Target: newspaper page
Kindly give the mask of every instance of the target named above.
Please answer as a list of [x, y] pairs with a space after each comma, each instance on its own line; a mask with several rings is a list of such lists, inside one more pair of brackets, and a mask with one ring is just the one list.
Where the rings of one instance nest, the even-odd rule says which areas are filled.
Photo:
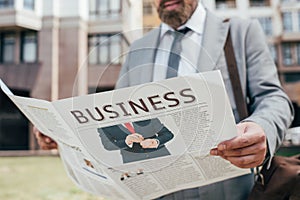
[[43, 132], [58, 141], [61, 156], [70, 178], [81, 188], [92, 193], [112, 199], [152, 199], [176, 191], [205, 185], [250, 173], [250, 169], [240, 169], [221, 158], [210, 156], [208, 152], [220, 142], [235, 137], [237, 133], [233, 115], [220, 72], [214, 71], [183, 77], [179, 77], [117, 90], [55, 101], [51, 103], [39, 100], [9, 95], [12, 99], [31, 121]]

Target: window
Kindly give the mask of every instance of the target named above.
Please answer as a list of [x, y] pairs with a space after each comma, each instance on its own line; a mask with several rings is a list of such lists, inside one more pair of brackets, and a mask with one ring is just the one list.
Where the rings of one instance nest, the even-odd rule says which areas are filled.
[[282, 12], [283, 24], [283, 30], [286, 32], [292, 32], [293, 30], [292, 14], [291, 12], [284, 12], [283, 14]]
[[282, 0], [282, 3], [288, 3], [299, 2], [299, 0]]
[[107, 87], [103, 86], [105, 87], [101, 86], [103, 87], [95, 87], [97, 88], [93, 87], [89, 87], [88, 90], [88, 94], [93, 94], [103, 92], [110, 91], [114, 89], [113, 87], [105, 86]]
[[114, 64], [120, 64], [121, 62], [120, 63], [121, 47], [121, 39], [120, 35], [118, 36], [114, 36], [110, 38], [110, 46], [109, 50], [110, 56], [110, 62]]
[[294, 65], [292, 66], [300, 65], [300, 42], [296, 42], [292, 43], [290, 42], [288, 43], [284, 43], [282, 44], [283, 58], [283, 64], [287, 66], [289, 66]]
[[[29, 150], [29, 125], [28, 121], [25, 117], [8, 97], [2, 92], [0, 94], [0, 150]], [[13, 90], [13, 94], [22, 96], [29, 97], [29, 91], [17, 90]]]
[[33, 63], [38, 61], [38, 42], [37, 33], [38, 32], [29, 30], [27, 31], [12, 31], [0, 32], [0, 62], [3, 63], [13, 63], [17, 61], [23, 62], [26, 63]]
[[13, 7], [14, 3], [14, 0], [0, 0], [0, 8], [9, 8]]
[[271, 17], [262, 17], [257, 19], [259, 20], [259, 21], [266, 35], [272, 35], [272, 21]]
[[122, 50], [122, 43], [123, 39], [121, 35], [117, 34], [119, 35], [105, 34], [107, 35], [93, 35], [89, 36], [89, 64], [119, 64], [123, 61], [120, 59]]
[[153, 10], [152, 3], [150, 2], [144, 2], [143, 5], [143, 14], [146, 15], [152, 15], [153, 14]]
[[298, 30], [300, 30], [300, 12], [296, 13], [298, 14]]
[[265, 7], [270, 6], [270, 0], [250, 0], [250, 6], [253, 7]]
[[216, 8], [219, 9], [235, 8], [236, 8], [236, 1], [234, 0], [216, 0]]
[[34, 10], [35, 5], [35, 1], [33, 0], [24, 0], [24, 7], [25, 9]]
[[282, 45], [283, 57], [283, 64], [288, 66], [293, 64], [292, 53], [292, 47], [291, 43], [285, 43]]
[[284, 74], [284, 79], [286, 83], [292, 83], [299, 82], [300, 80], [300, 73], [288, 73]]
[[300, 43], [298, 43], [300, 42], [296, 43], [296, 48], [297, 50], [296, 49], [297, 55], [297, 64], [300, 65]]
[[26, 62], [24, 63], [32, 62], [30, 63], [38, 61], [37, 60], [37, 33], [33, 31], [27, 31], [21, 33], [21, 62]]
[[121, 11], [121, 0], [90, 0], [90, 16], [100, 18], [106, 19], [109, 18], [116, 18], [120, 17]]
[[3, 33], [1, 39], [1, 59], [3, 63], [12, 63], [14, 62], [15, 44], [16, 37], [14, 33]]

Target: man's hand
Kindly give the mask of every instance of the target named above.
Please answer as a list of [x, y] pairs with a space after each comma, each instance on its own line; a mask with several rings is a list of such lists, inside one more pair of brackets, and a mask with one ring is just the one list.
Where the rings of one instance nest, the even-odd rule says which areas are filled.
[[218, 144], [217, 148], [212, 149], [210, 152], [211, 155], [215, 155], [220, 156], [229, 161], [236, 166], [242, 168], [252, 168], [261, 165], [264, 161], [267, 150], [266, 136], [262, 128], [257, 124], [253, 122], [244, 122], [237, 125], [238, 136], [230, 140], [224, 141]]
[[127, 145], [131, 145], [133, 143], [139, 143], [144, 140], [143, 136], [141, 134], [135, 133], [133, 134], [131, 134], [126, 137], [125, 142]]
[[47, 136], [46, 136], [39, 131], [36, 127], [33, 127], [33, 132], [41, 149], [46, 150], [57, 149], [57, 143], [49, 137]]
[[155, 139], [145, 139], [144, 141], [140, 142], [140, 146], [141, 144], [142, 148], [146, 149], [144, 148], [157, 148], [158, 146], [159, 145], [157, 140]]

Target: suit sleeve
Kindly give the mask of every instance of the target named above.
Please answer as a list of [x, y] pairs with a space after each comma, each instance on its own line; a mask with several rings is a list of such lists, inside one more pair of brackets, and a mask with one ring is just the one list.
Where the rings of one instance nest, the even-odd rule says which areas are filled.
[[[105, 149], [109, 151], [116, 150], [124, 149], [128, 148], [128, 147], [125, 142], [126, 136], [122, 135], [124, 134], [119, 134], [115, 135], [109, 131], [104, 128], [99, 128], [98, 130], [101, 141], [102, 144]], [[109, 127], [112, 128], [114, 127]]]
[[252, 21], [249, 26], [245, 39], [245, 43], [247, 76], [247, 93], [249, 100], [249, 106], [250, 116], [243, 121], [252, 121], [260, 125], [266, 133], [269, 151], [269, 152], [272, 157], [281, 144], [285, 134], [286, 129], [290, 126], [293, 118], [293, 108], [289, 99], [281, 87], [278, 77], [277, 70], [266, 43], [264, 34], [258, 22], [259, 21]]
[[174, 137], [173, 133], [166, 127], [157, 119], [156, 118], [157, 121], [158, 122], [154, 123], [154, 127], [156, 131], [157, 129], [157, 132], [153, 138], [159, 140], [159, 144], [158, 148], [159, 147], [163, 145], [169, 141]]
[[122, 66], [119, 74], [118, 80], [116, 84], [115, 89], [124, 88], [129, 86], [130, 84], [129, 74], [128, 73], [129, 69], [129, 65], [128, 62], [129, 64], [130, 54], [130, 50], [126, 57], [125, 61]]
[[157, 137], [155, 139], [159, 140], [159, 144], [158, 148], [159, 147], [163, 145], [169, 141], [174, 137], [173, 133], [171, 131], [165, 127], [164, 127], [157, 133]]

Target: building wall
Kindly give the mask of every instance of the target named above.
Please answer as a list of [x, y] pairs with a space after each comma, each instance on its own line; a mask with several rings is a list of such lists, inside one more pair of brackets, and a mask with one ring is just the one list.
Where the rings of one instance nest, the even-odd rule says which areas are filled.
[[160, 23], [161, 22], [158, 15], [155, 7], [153, 3], [153, 0], [143, 0], [143, 20], [144, 32], [147, 32], [153, 28], [158, 26]]
[[[100, 5], [100, 0], [90, 0], [86, 1], [76, 0], [53, 0], [49, 1], [37, 0], [33, 0], [34, 7], [28, 10], [24, 4], [24, 0], [15, 0], [13, 4], [8, 3], [6, 7], [0, 9], [0, 38], [4, 38], [7, 31], [14, 33], [13, 61], [9, 63], [1, 63], [1, 55], [0, 58], [0, 76], [8, 85], [13, 91], [21, 91], [20, 94], [25, 94], [32, 97], [49, 100], [55, 100], [68, 97], [86, 94], [90, 91], [93, 92], [105, 90], [113, 88], [116, 81], [120, 68], [122, 59], [117, 63], [113, 63], [109, 60], [105, 63], [98, 63], [90, 64], [89, 60], [90, 54], [89, 50], [95, 48], [101, 49], [101, 44], [95, 44], [95, 47], [89, 47], [89, 37], [107, 35], [112, 36], [119, 33], [122, 35], [119, 45], [123, 47], [121, 53], [126, 51], [128, 46], [133, 39], [142, 36], [142, 12], [141, 8], [142, 4], [140, 0], [122, 0], [106, 1], [108, 13], [100, 7], [93, 8], [92, 5]], [[22, 30], [32, 30], [36, 31], [37, 37], [37, 59], [32, 63], [24, 63], [20, 60], [22, 44]], [[14, 135], [9, 132], [9, 124], [6, 119], [11, 114], [0, 110], [0, 136], [9, 139], [9, 135]], [[27, 140], [28, 148], [33, 149], [37, 148], [28, 125], [22, 134]], [[109, 46], [112, 55], [116, 54], [114, 47]], [[18, 111], [15, 107], [10, 112]], [[0, 95], [1, 99], [4, 99], [3, 95]], [[101, 56], [105, 53], [101, 51]], [[2, 107], [7, 104], [1, 104]], [[120, 2], [120, 6], [116, 3]], [[25, 119], [23, 115], [21, 119]], [[94, 12], [92, 15], [92, 8]]]

